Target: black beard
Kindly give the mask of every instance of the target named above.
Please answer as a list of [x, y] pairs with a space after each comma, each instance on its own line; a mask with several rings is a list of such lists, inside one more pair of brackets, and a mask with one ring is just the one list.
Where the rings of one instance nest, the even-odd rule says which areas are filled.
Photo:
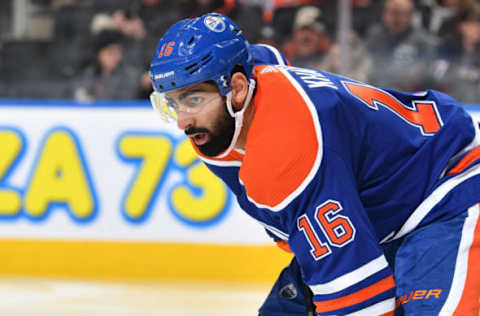
[[213, 157], [217, 156], [228, 148], [232, 141], [235, 130], [235, 119], [229, 115], [225, 107], [222, 114], [218, 117], [214, 124], [213, 132], [205, 128], [196, 128], [192, 127], [187, 129], [185, 132], [186, 135], [190, 135], [196, 133], [204, 133], [208, 134], [209, 138], [208, 142], [202, 145], [197, 145], [195, 144], [201, 153], [206, 156]]

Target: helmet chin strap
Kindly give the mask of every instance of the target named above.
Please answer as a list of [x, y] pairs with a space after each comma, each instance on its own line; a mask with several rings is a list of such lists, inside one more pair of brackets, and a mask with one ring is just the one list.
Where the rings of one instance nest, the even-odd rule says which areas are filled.
[[249, 82], [248, 92], [241, 109], [239, 111], [235, 112], [232, 105], [231, 101], [232, 97], [232, 91], [228, 92], [226, 96], [226, 101], [227, 109], [229, 113], [235, 120], [235, 130], [230, 144], [228, 148], [223, 152], [214, 158], [223, 158], [227, 156], [233, 149], [237, 141], [240, 134], [242, 128], [243, 122], [244, 113], [250, 102], [251, 101], [256, 84], [256, 82], [254, 79], [250, 79]]

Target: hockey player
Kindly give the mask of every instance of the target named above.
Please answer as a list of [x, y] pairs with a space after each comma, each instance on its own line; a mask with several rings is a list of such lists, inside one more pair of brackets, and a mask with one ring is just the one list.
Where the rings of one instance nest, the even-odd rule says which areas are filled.
[[309, 306], [303, 302], [302, 281], [309, 286], [317, 315], [478, 315], [480, 306], [480, 223], [479, 216], [480, 186], [480, 133], [478, 124], [450, 96], [431, 90], [412, 94], [379, 88], [321, 71], [287, 66], [279, 54], [269, 48], [249, 45], [237, 25], [228, 18], [217, 14], [208, 14], [198, 18], [183, 20], [172, 26], [159, 42], [150, 70], [155, 91], [151, 98], [155, 109], [174, 120], [190, 139], [199, 156], [211, 170], [231, 188], [243, 210], [263, 225], [282, 247], [293, 252], [296, 258], [283, 272], [260, 311], [265, 316], [287, 316], [306, 315]]

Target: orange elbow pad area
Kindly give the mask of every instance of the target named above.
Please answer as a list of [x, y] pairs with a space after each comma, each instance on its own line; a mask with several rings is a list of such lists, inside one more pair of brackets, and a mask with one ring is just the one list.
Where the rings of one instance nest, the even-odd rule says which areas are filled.
[[292, 253], [292, 252], [287, 241], [281, 240], [276, 242], [277, 246], [288, 253]]

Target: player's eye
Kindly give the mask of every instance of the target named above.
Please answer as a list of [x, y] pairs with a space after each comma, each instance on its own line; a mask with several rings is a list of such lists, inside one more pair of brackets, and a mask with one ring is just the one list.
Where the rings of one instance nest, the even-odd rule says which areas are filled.
[[200, 96], [191, 96], [187, 98], [188, 99], [184, 102], [187, 107], [192, 108], [193, 108], [199, 105], [204, 101], [204, 97]]
[[173, 99], [166, 97], [165, 100], [166, 98], [166, 103], [168, 108], [172, 113], [177, 111], [179, 107], [178, 105]]

